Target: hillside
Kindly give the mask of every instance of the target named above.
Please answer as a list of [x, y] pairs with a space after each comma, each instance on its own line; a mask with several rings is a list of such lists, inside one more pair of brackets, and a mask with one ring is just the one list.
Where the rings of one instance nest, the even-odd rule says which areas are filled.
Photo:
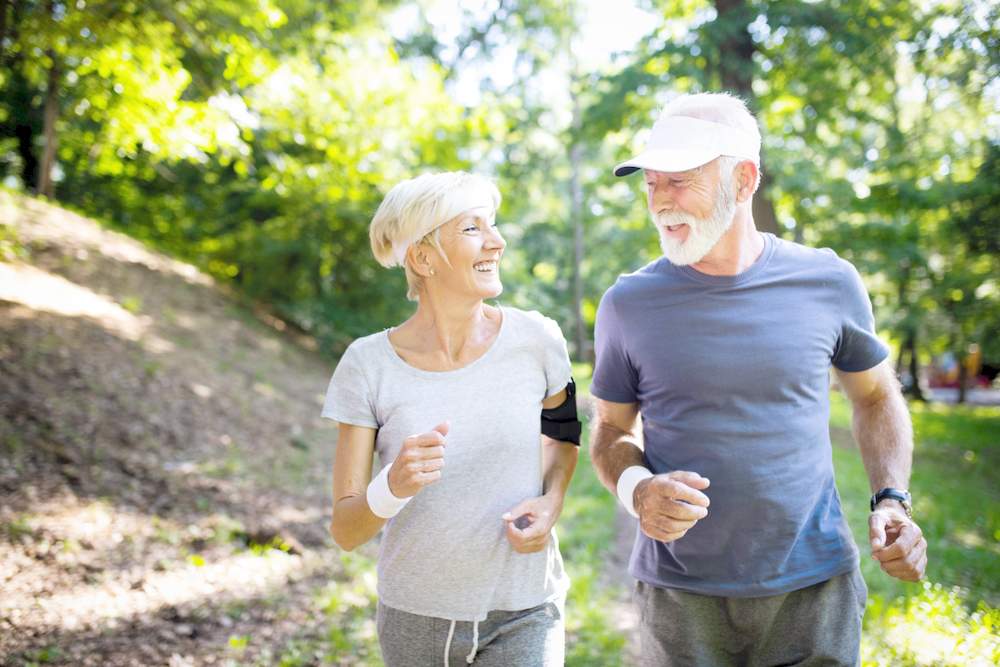
[[220, 664], [231, 659], [270, 664], [294, 645], [326, 632], [340, 610], [319, 596], [327, 582], [346, 579], [340, 555], [327, 538], [330, 469], [335, 431], [317, 416], [332, 365], [272, 318], [250, 312], [191, 266], [166, 258], [129, 238], [55, 206], [0, 190], [0, 485], [0, 664], [146, 665]]

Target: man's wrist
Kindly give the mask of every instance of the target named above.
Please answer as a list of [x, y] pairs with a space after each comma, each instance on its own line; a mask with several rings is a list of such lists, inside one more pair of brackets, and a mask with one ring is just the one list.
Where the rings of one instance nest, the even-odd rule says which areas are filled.
[[892, 509], [909, 515], [905, 507], [897, 500], [887, 498], [877, 503], [872, 511], [883, 509]]
[[653, 473], [643, 466], [630, 466], [623, 471], [619, 477], [616, 486], [616, 492], [619, 499], [625, 509], [634, 517], [638, 518], [638, 514], [634, 506], [634, 493], [637, 486], [646, 479], [653, 477]]
[[886, 487], [881, 489], [872, 495], [870, 502], [870, 509], [874, 511], [879, 508], [890, 507], [894, 507], [905, 513], [908, 517], [912, 517], [912, 511], [911, 498], [910, 494], [907, 490], [890, 487]]

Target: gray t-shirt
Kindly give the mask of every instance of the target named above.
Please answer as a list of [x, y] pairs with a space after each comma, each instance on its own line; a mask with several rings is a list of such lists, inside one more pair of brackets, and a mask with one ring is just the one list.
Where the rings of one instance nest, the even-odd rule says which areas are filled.
[[343, 355], [331, 379], [322, 415], [339, 422], [378, 429], [376, 446], [381, 468], [395, 459], [406, 437], [428, 431], [445, 420], [450, 420], [442, 479], [422, 489], [385, 527], [378, 554], [378, 593], [383, 604], [406, 612], [461, 621], [483, 620], [490, 610], [526, 610], [565, 593], [568, 586], [554, 530], [545, 550], [530, 554], [515, 553], [506, 538], [502, 515], [524, 499], [541, 495], [543, 481], [540, 418], [542, 400], [567, 386], [571, 370], [565, 342], [557, 323], [539, 314], [503, 307], [500, 331], [492, 345], [479, 359], [462, 368], [445, 372], [424, 371], [407, 364], [393, 349], [386, 330], [354, 341]]
[[887, 347], [876, 337], [870, 301], [856, 269], [829, 250], [812, 249], [766, 235], [763, 253], [747, 271], [735, 276], [711, 276], [661, 259], [632, 274], [622, 276], [601, 300], [596, 323], [596, 366], [590, 392], [605, 401], [639, 404], [642, 417], [646, 465], [655, 473], [690, 469], [711, 479], [709, 514], [680, 539], [666, 545], [637, 531], [629, 572], [648, 584], [714, 596], [749, 597], [778, 594], [806, 587], [853, 569], [859, 557], [843, 514], [835, 485], [828, 425], [829, 366], [851, 372], [867, 370], [887, 357]]

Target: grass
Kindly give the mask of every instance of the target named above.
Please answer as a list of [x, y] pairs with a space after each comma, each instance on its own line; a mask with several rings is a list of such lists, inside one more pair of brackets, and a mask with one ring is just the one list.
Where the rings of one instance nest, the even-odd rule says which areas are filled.
[[[615, 548], [615, 507], [613, 498], [597, 479], [584, 446], [557, 528], [566, 568], [572, 582], [566, 602], [567, 664], [575, 666], [599, 666], [620, 664], [626, 641], [608, 612], [622, 596], [621, 591], [602, 583], [602, 574], [609, 552]], [[584, 438], [588, 435], [585, 423]]]
[[[304, 667], [315, 665], [363, 665], [367, 667], [382, 667], [382, 663], [375, 627], [377, 597], [374, 560], [362, 554], [342, 551], [339, 555], [343, 571], [343, 580], [332, 581], [315, 593], [312, 602], [324, 619], [321, 631], [296, 637], [276, 654], [266, 651], [251, 665], [257, 666]], [[245, 643], [240, 646], [230, 646], [234, 653], [242, 653]]]
[[1000, 505], [1000, 408], [949, 406], [911, 403], [915, 437], [914, 465], [910, 487], [914, 497], [914, 514], [928, 541], [928, 565], [924, 583], [902, 583], [883, 574], [867, 553], [868, 480], [849, 432], [850, 413], [847, 401], [836, 392], [831, 399], [831, 430], [836, 446], [833, 453], [839, 488], [845, 511], [862, 553], [862, 570], [870, 591], [862, 653], [864, 665], [992, 665], [1000, 663]]

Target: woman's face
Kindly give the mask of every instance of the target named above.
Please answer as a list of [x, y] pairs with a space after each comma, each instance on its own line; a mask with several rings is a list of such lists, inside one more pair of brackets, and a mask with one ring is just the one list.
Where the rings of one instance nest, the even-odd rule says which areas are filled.
[[431, 253], [434, 275], [430, 280], [451, 291], [462, 293], [480, 299], [497, 297], [502, 291], [499, 270], [500, 260], [506, 244], [496, 225], [494, 209], [490, 204], [468, 210], [442, 226], [439, 237], [441, 246], [448, 259], [448, 264], [436, 253]]

